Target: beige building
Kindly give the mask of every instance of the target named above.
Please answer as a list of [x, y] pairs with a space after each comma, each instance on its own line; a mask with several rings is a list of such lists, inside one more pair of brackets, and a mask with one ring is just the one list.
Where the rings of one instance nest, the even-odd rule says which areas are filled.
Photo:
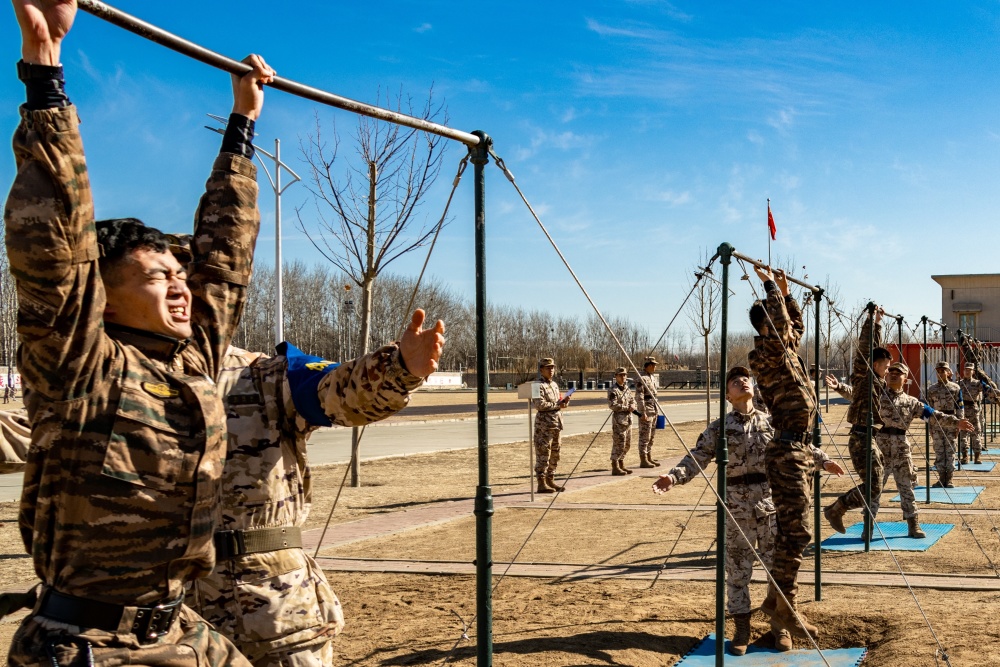
[[959, 328], [983, 341], [992, 342], [1000, 341], [1000, 274], [964, 274], [960, 275], [936, 275], [931, 278], [942, 286], [942, 320], [949, 328], [949, 340], [954, 341], [954, 331]]

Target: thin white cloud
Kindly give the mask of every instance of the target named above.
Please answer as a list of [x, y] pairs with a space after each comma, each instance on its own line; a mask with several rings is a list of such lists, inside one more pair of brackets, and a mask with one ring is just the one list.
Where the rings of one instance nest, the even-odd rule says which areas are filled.
[[618, 27], [613, 27], [602, 23], [594, 19], [587, 18], [586, 23], [589, 30], [601, 36], [610, 37], [624, 37], [644, 39], [653, 39], [655, 32], [649, 28], [637, 29]]
[[761, 134], [755, 130], [750, 130], [747, 134], [747, 140], [752, 143], [756, 145], [760, 146], [764, 145], [765, 141]]
[[681, 22], [690, 22], [694, 17], [680, 9], [671, 2], [664, 0], [625, 0], [626, 4], [638, 6], [645, 6], [659, 9], [662, 13], [675, 20]]
[[414, 32], [420, 33], [424, 33], [429, 31], [433, 28], [432, 24], [425, 22], [418, 26], [413, 29]]
[[649, 198], [653, 201], [657, 201], [666, 203], [672, 207], [674, 207], [690, 203], [693, 200], [689, 191], [677, 192], [673, 190], [666, 190], [652, 193]]

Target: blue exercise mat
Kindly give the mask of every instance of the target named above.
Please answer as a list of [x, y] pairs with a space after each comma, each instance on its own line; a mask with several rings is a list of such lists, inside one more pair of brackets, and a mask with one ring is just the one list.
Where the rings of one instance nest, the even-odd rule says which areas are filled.
[[[996, 464], [994, 461], [986, 461], [977, 464], [973, 463], [961, 464], [961, 470], [973, 472], [985, 472], [992, 471]], [[936, 466], [931, 466], [931, 471], [936, 470]]]
[[[908, 525], [904, 522], [878, 522], [878, 528], [874, 532], [870, 545], [870, 550], [917, 551], [926, 551], [953, 528], [953, 524], [920, 524], [927, 537], [920, 539], [908, 537]], [[823, 541], [821, 545], [822, 549], [829, 551], [864, 551], [864, 542], [862, 535], [863, 522], [859, 522], [847, 527], [846, 535], [837, 533]]]
[[[931, 488], [930, 493], [930, 499], [932, 503], [955, 504], [972, 504], [985, 487], [973, 486], [971, 487], [956, 487], [948, 489], [944, 488]], [[914, 487], [914, 494], [918, 502], [926, 502], [926, 487], [922, 486]], [[899, 502], [901, 496], [897, 495], [891, 499], [891, 502]]]
[[[824, 667], [825, 663], [819, 653], [813, 649], [803, 649], [781, 652], [771, 648], [762, 648], [751, 644], [748, 648], [746, 655], [738, 657], [727, 653], [725, 657], [725, 664], [759, 667], [783, 667], [787, 666], [810, 667]], [[677, 663], [677, 667], [715, 667], [716, 640], [714, 633], [707, 636]], [[857, 667], [866, 656], [867, 648], [823, 649], [823, 656], [831, 667]]]

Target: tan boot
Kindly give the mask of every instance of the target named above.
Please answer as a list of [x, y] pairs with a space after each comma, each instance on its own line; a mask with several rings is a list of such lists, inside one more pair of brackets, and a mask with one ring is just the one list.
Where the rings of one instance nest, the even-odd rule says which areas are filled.
[[750, 642], [751, 627], [749, 613], [734, 614], [735, 630], [733, 638], [729, 646], [729, 651], [732, 655], [739, 656], [745, 655], [748, 646]]
[[546, 484], [551, 487], [555, 491], [560, 492], [565, 491], [565, 486], [559, 485], [555, 483], [554, 478], [554, 473], [550, 473], [546, 475], [545, 480]]
[[788, 631], [792, 637], [807, 639], [811, 636], [816, 637], [819, 631], [818, 627], [810, 623], [803, 613], [796, 609], [794, 596], [786, 594], [788, 603], [778, 598], [776, 611], [772, 618], [772, 623], [779, 628]]
[[536, 493], [547, 494], [554, 493], [556, 490], [547, 484], [546, 479], [543, 475], [537, 475], [537, 488]]
[[773, 585], [769, 583], [767, 595], [761, 605], [760, 611], [769, 618], [773, 616], [775, 612], [777, 604], [777, 595], [776, 590]]
[[787, 630], [777, 627], [772, 623], [771, 631], [774, 638], [775, 649], [780, 652], [785, 652], [790, 651], [793, 647], [791, 636]]
[[652, 468], [656, 467], [649, 459], [645, 453], [640, 452], [640, 468]]
[[921, 528], [916, 517], [906, 518], [908, 529], [908, 537], [912, 538], [921, 539], [926, 538], [926, 533]]
[[847, 508], [842, 498], [838, 498], [833, 504], [824, 509], [824, 515], [826, 519], [830, 524], [833, 529], [839, 533], [846, 533], [846, 528], [843, 521]]
[[982, 463], [981, 459], [981, 455], [980, 453], [976, 453], [973, 462], [975, 464], [980, 464]]
[[622, 467], [620, 462], [616, 460], [611, 460], [611, 474], [614, 476], [623, 476], [627, 474], [625, 470]]
[[618, 463], [622, 471], [629, 475], [633, 474], [633, 471], [625, 466], [624, 461], [624, 459], [618, 461]]

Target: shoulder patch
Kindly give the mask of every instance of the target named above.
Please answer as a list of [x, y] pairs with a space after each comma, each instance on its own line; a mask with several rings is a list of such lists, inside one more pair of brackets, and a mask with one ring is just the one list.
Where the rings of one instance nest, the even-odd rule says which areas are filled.
[[167, 383], [160, 383], [142, 382], [141, 387], [148, 393], [159, 398], [173, 398], [179, 396], [179, 391], [171, 388]]
[[323, 371], [331, 365], [334, 365], [334, 362], [323, 360], [316, 362], [310, 362], [305, 364], [305, 368], [312, 371]]

